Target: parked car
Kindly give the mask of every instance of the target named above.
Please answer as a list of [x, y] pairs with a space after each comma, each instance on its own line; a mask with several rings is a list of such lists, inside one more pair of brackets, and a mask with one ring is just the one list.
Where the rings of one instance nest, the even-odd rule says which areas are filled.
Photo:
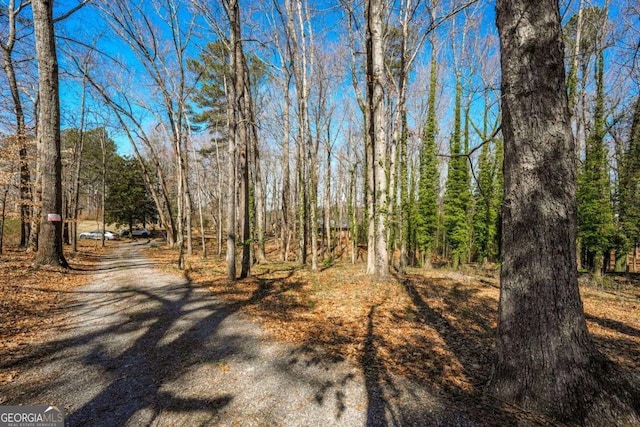
[[[83, 232], [79, 234], [79, 239], [83, 239], [100, 240], [102, 239], [102, 230], [94, 230], [89, 232]], [[120, 236], [118, 234], [108, 230], [105, 230], [104, 234], [105, 240], [119, 240]]]
[[110, 240], [119, 240], [120, 238], [119, 234], [109, 230], [105, 230], [105, 239]]
[[[131, 233], [133, 237], [148, 237], [152, 234], [146, 228], [142, 227], [143, 228], [137, 228], [137, 227], [132, 229]], [[120, 231], [120, 236], [129, 236], [129, 229], [124, 229]]]
[[147, 229], [143, 227], [144, 228], [134, 228], [132, 231], [132, 236], [135, 237], [147, 237], [151, 235], [151, 234]]

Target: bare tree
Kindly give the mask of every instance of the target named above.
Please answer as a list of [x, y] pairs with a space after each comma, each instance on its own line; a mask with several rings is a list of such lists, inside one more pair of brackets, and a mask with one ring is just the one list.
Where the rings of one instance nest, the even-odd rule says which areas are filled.
[[285, 31], [288, 50], [288, 57], [291, 62], [292, 74], [296, 89], [298, 118], [297, 159], [298, 214], [299, 261], [306, 265], [308, 235], [311, 234], [312, 246], [312, 269], [317, 269], [317, 217], [316, 209], [317, 189], [314, 185], [317, 181], [317, 174], [314, 182], [314, 167], [311, 163], [314, 151], [312, 147], [309, 114], [309, 103], [310, 88], [308, 80], [310, 71], [312, 67], [309, 52], [309, 42], [307, 10], [306, 2], [293, 2], [289, 0], [285, 0], [285, 13], [281, 13]]
[[[134, 151], [134, 155], [141, 167], [145, 183], [155, 203], [161, 222], [166, 229], [168, 245], [174, 246], [176, 230], [173, 214], [173, 210], [167, 183], [162, 166], [162, 161], [154, 145], [153, 139], [145, 129], [142, 119], [136, 115], [131, 100], [123, 93], [125, 85], [121, 85], [120, 93], [111, 95], [107, 91], [107, 87], [114, 88], [109, 83], [102, 84], [87, 72], [84, 76], [87, 81], [100, 96], [108, 107], [113, 111], [116, 119]], [[139, 144], [141, 143], [146, 150], [151, 164], [144, 160]], [[76, 64], [79, 69], [83, 69], [80, 65]], [[155, 185], [156, 180], [158, 185]]]
[[47, 265], [67, 267], [68, 265], [63, 253], [62, 230], [62, 197], [60, 115], [58, 72], [58, 66], [55, 42], [53, 11], [53, 3], [42, 0], [32, 1], [39, 81], [39, 110], [37, 131], [39, 155], [38, 159], [41, 166], [42, 188], [42, 210], [40, 218], [40, 229], [37, 254], [35, 262], [38, 265]]
[[284, 261], [288, 261], [292, 234], [291, 195], [290, 164], [290, 126], [291, 104], [291, 84], [293, 77], [291, 67], [291, 49], [286, 46], [280, 46], [288, 41], [285, 29], [284, 43], [280, 36], [279, 28], [286, 27], [287, 22], [284, 14], [280, 8], [277, 1], [273, 1], [274, 8], [279, 15], [280, 21], [278, 22], [274, 19], [272, 25], [274, 32], [275, 43], [280, 61], [279, 66], [281, 75], [279, 81], [283, 91], [282, 110], [282, 136], [281, 140], [282, 160], [281, 214], [280, 232], [281, 250], [280, 258]]
[[20, 247], [26, 247], [31, 230], [31, 208], [30, 204], [32, 199], [31, 192], [31, 175], [29, 166], [26, 140], [27, 134], [23, 104], [21, 99], [13, 54], [18, 37], [18, 22], [20, 13], [29, 5], [28, 1], [19, 1], [17, 5], [15, 0], [10, 0], [6, 10], [8, 21], [8, 29], [6, 40], [0, 40], [0, 48], [2, 52], [4, 70], [7, 76], [16, 122], [16, 133], [19, 142], [18, 147], [20, 159], [20, 179], [19, 188], [21, 204], [20, 209], [21, 230], [20, 235]]
[[[236, 195], [235, 190], [236, 173], [235, 169], [237, 153], [241, 179], [240, 184], [240, 203], [242, 242], [242, 254], [240, 279], [249, 276], [251, 267], [250, 244], [250, 213], [249, 198], [250, 186], [249, 179], [250, 131], [251, 114], [249, 108], [251, 100], [247, 98], [250, 94], [246, 62], [243, 51], [241, 26], [240, 7], [237, 0], [223, 0], [222, 2], [229, 25], [228, 47], [231, 59], [231, 80], [227, 88], [228, 92], [229, 144], [229, 184], [227, 197], [235, 199]], [[235, 280], [235, 244], [236, 206], [234, 201], [229, 200], [227, 233], [227, 275], [230, 280]]]
[[387, 246], [387, 205], [388, 201], [386, 171], [387, 142], [386, 119], [384, 100], [384, 93], [386, 85], [386, 77], [384, 67], [384, 35], [383, 30], [384, 0], [370, 0], [366, 3], [365, 14], [367, 23], [366, 38], [366, 48], [367, 62], [366, 66], [367, 84], [366, 125], [366, 142], [369, 161], [368, 166], [369, 195], [368, 218], [369, 225], [368, 238], [368, 248], [369, 254], [367, 266], [367, 273], [382, 278], [386, 277], [389, 272], [389, 258]]
[[[183, 268], [184, 237], [186, 232], [187, 253], [192, 252], [191, 223], [192, 206], [188, 170], [188, 156], [185, 147], [187, 136], [186, 124], [187, 100], [194, 83], [187, 72], [186, 53], [193, 36], [194, 17], [185, 18], [184, 9], [180, 2], [173, 0], [157, 0], [143, 4], [136, 4], [122, 0], [103, 5], [102, 9], [108, 18], [112, 29], [129, 47], [157, 89], [160, 98], [158, 104], [147, 105], [147, 109], [155, 115], [169, 137], [173, 148], [177, 175], [176, 227], [179, 252], [178, 265]], [[162, 20], [168, 32], [168, 46], [160, 40], [162, 32], [153, 22], [149, 13], [154, 14], [158, 20]]]

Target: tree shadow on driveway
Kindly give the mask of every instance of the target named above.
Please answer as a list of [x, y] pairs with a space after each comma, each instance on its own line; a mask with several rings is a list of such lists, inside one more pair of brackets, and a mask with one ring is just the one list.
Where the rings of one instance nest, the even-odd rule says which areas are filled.
[[205, 291], [195, 286], [188, 280], [152, 269], [144, 259], [135, 257], [127, 263], [119, 260], [119, 264], [101, 272], [93, 284], [73, 292], [75, 300], [59, 339], [43, 345], [34, 353], [6, 364], [0, 363], [0, 368], [30, 368], [13, 383], [0, 387], [0, 394], [4, 395], [3, 404], [56, 404], [66, 407], [68, 425], [148, 425], [159, 419], [164, 423], [180, 424], [187, 413], [190, 425], [213, 423], [219, 411], [233, 400], [232, 392], [220, 391], [210, 380], [223, 380], [226, 359], [253, 359], [260, 338], [258, 334], [244, 334], [222, 324], [245, 303], [221, 304]]

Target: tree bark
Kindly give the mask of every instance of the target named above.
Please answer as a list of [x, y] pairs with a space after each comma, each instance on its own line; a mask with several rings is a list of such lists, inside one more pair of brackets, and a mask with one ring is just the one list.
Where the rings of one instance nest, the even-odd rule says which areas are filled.
[[[564, 54], [558, 0], [497, 0], [497, 21], [501, 43], [502, 79], [502, 108], [504, 144], [504, 189], [501, 286], [495, 372], [491, 386], [497, 396], [531, 411], [547, 414], [563, 421], [571, 420], [583, 424], [603, 422], [599, 415], [608, 411], [622, 424], [638, 422], [637, 416], [629, 415], [628, 402], [608, 398], [609, 393], [622, 389], [618, 377], [596, 351], [587, 330], [578, 288], [576, 262], [576, 158], [565, 83]], [[638, 398], [628, 392], [627, 399]]]
[[[250, 241], [249, 178], [249, 143], [248, 136], [249, 117], [247, 116], [245, 82], [244, 74], [245, 70], [244, 56], [242, 46], [240, 11], [238, 0], [230, 0], [225, 2], [225, 6], [230, 27], [230, 42], [232, 70], [232, 103], [231, 108], [232, 120], [231, 133], [234, 138], [234, 148], [238, 150], [241, 181], [240, 209], [241, 213], [242, 248], [241, 269], [240, 278], [247, 278], [250, 274], [251, 261], [250, 250]], [[234, 210], [230, 209], [229, 215], [235, 214], [235, 205]], [[232, 279], [230, 270], [228, 265], [229, 278]]]
[[369, 206], [369, 252], [367, 273], [384, 279], [389, 273], [389, 257], [387, 247], [387, 215], [388, 211], [386, 165], [387, 154], [386, 119], [384, 100], [385, 75], [384, 64], [383, 29], [383, 0], [368, 0], [365, 12], [367, 20], [367, 81], [368, 129], [369, 147], [368, 177], [371, 191]]
[[251, 80], [248, 67], [245, 59], [243, 55], [243, 70], [244, 98], [245, 116], [247, 117], [248, 137], [251, 153], [251, 160], [253, 164], [254, 178], [255, 184], [254, 189], [255, 211], [255, 229], [257, 241], [257, 245], [256, 258], [258, 263], [266, 263], [265, 238], [266, 208], [265, 204], [265, 193], [261, 170], [260, 160], [259, 143], [251, 89]]
[[20, 167], [20, 179], [19, 183], [20, 205], [20, 219], [21, 223], [20, 240], [20, 247], [26, 247], [31, 233], [31, 217], [32, 213], [31, 204], [32, 200], [31, 185], [31, 175], [28, 160], [27, 137], [24, 114], [15, 71], [13, 56], [13, 50], [15, 46], [18, 14], [19, 15], [27, 3], [21, 3], [16, 7], [14, 1], [10, 1], [6, 11], [8, 22], [8, 31], [6, 43], [0, 43], [0, 47], [3, 52], [3, 65], [7, 78], [13, 104], [16, 122], [16, 133], [18, 140], [18, 144]]
[[288, 261], [291, 237], [290, 224], [290, 170], [289, 159], [290, 145], [289, 141], [290, 123], [290, 90], [289, 88], [291, 77], [283, 61], [282, 67], [287, 73], [284, 82], [284, 100], [283, 123], [282, 152], [283, 177], [282, 192], [282, 221], [281, 228], [282, 250], [281, 257], [284, 262]]
[[63, 254], [62, 229], [62, 221], [51, 221], [47, 214], [62, 215], [62, 197], [60, 115], [58, 68], [52, 11], [54, 2], [43, 0], [37, 0], [32, 2], [38, 71], [39, 114], [37, 123], [39, 144], [39, 154], [38, 159], [41, 166], [42, 188], [42, 196], [38, 248], [35, 265], [45, 265], [67, 267], [67, 262]]
[[79, 139], [74, 145], [74, 150], [75, 168], [73, 180], [72, 209], [71, 243], [73, 253], [77, 252], [78, 228], [80, 185], [80, 175], [82, 164], [82, 155], [84, 148], [84, 131], [86, 96], [86, 80], [83, 79], [82, 95], [81, 102], [81, 113], [79, 135]]
[[[235, 88], [233, 84], [225, 84], [227, 95], [227, 119], [229, 124], [228, 143], [227, 176], [227, 228], [226, 259], [227, 265], [226, 269], [228, 280], [236, 281], [236, 224], [237, 209], [236, 188], [237, 177], [236, 166], [236, 129], [237, 124], [234, 116]], [[233, 43], [233, 34], [231, 40]]]
[[[223, 225], [222, 227], [223, 217], [223, 205], [222, 201], [223, 197], [222, 182], [222, 164], [220, 160], [219, 148], [217, 140], [214, 142], [216, 154], [216, 165], [218, 169], [217, 177], [218, 203], [218, 216], [217, 239], [217, 252], [218, 256], [222, 256], [223, 230]], [[228, 166], [227, 170], [229, 171], [230, 167]], [[231, 144], [230, 139], [228, 144]], [[227, 99], [229, 98], [227, 92]]]

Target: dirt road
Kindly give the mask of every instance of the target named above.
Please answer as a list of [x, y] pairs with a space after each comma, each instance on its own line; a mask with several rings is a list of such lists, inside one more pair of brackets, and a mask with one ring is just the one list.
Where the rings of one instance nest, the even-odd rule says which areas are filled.
[[239, 306], [220, 303], [205, 289], [199, 289], [182, 277], [164, 272], [142, 256], [139, 243], [120, 245], [113, 255], [103, 261], [91, 284], [74, 292], [67, 319], [57, 337], [17, 364], [27, 368], [13, 383], [0, 387], [0, 405], [51, 404], [64, 407], [70, 426], [148, 426], [153, 425], [308, 426], [447, 425], [470, 425], [466, 417], [426, 391], [395, 378], [379, 378], [374, 374], [364, 376], [359, 367], [327, 356], [317, 349], [299, 348], [272, 342], [264, 336], [259, 324], [238, 314]]

